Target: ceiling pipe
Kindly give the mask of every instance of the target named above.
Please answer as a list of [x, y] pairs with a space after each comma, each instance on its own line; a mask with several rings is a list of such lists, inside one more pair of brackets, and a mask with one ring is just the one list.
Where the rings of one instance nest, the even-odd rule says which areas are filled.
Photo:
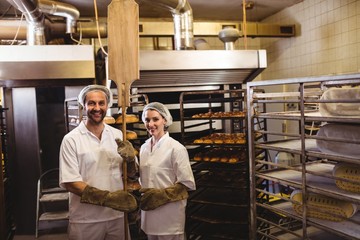
[[46, 44], [45, 37], [45, 28], [44, 19], [45, 19], [44, 15], [38, 7], [37, 1], [25, 0], [6, 0], [17, 9], [23, 13], [28, 23], [27, 34], [27, 45], [44, 45]]
[[[18, 34], [16, 40], [27, 40], [27, 31], [28, 25], [26, 21], [22, 21], [18, 19], [2, 19], [0, 22], [0, 40], [13, 40], [18, 30]], [[63, 38], [66, 34], [66, 27], [65, 23], [56, 22], [50, 22], [49, 20], [45, 19], [46, 38], [47, 42], [53, 39], [58, 38]], [[73, 36], [77, 38], [80, 33], [83, 38], [97, 38], [98, 36], [96, 23], [91, 21], [87, 22], [77, 22], [77, 26], [78, 32]], [[107, 37], [107, 25], [104, 21], [99, 24], [99, 29], [100, 37], [104, 38]]]
[[79, 11], [76, 8], [69, 4], [58, 2], [47, 0], [40, 0], [39, 2], [39, 6], [42, 12], [50, 14], [56, 16], [60, 16], [66, 18], [66, 33], [68, 34], [72, 33], [76, 33], [77, 29], [77, 20], [79, 19], [80, 15]]
[[160, 7], [164, 8], [168, 10], [172, 13], [174, 24], [174, 46], [175, 50], [183, 50], [194, 49], [193, 42], [193, 15], [191, 6], [187, 0], [143, 0], [152, 4], [156, 4]]
[[[46, 13], [57, 16], [66, 17], [66, 33], [76, 33], [77, 27], [77, 21], [79, 18], [80, 14], [78, 10], [69, 4], [57, 2], [49, 0], [40, 0], [39, 2], [36, 0], [6, 0], [24, 14], [27, 22], [27, 33], [26, 35], [27, 45], [46, 45], [45, 28], [45, 18], [44, 13]], [[9, 27], [8, 31], [12, 31]]]

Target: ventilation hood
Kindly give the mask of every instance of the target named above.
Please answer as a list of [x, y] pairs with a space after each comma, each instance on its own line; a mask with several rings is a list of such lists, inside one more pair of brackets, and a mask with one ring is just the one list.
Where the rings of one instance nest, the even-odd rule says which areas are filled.
[[21, 45], [19, 46], [0, 46], [0, 84], [4, 85], [5, 80], [8, 83], [12, 81], [23, 80], [29, 81], [30, 86], [30, 80], [41, 81], [46, 84], [43, 80], [56, 79], [66, 79], [70, 80], [89, 79], [95, 79], [94, 51], [92, 46], [88, 45], [36, 45], [30, 46]]
[[188, 50], [186, 51], [140, 51], [140, 79], [133, 82], [132, 87], [148, 87], [171, 86], [215, 85], [222, 84], [236, 84], [245, 83], [251, 81], [255, 78], [267, 67], [266, 50]]

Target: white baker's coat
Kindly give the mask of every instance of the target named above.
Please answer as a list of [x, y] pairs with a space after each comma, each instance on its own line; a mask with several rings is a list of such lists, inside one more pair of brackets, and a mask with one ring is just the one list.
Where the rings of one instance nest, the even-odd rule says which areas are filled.
[[[160, 189], [172, 186], [176, 183], [181, 183], [191, 190], [195, 190], [195, 183], [193, 173], [191, 167], [187, 150], [183, 145], [171, 137], [170, 137], [168, 131], [154, 147], [151, 153], [151, 139], [149, 139], [141, 146], [140, 153], [140, 180], [143, 188], [155, 188]], [[185, 221], [185, 208], [188, 200], [182, 200], [180, 201], [172, 202], [164, 205], [154, 210], [148, 211], [141, 211], [141, 227], [145, 233], [152, 235], [172, 235], [184, 233]]]
[[[86, 128], [85, 124], [82, 121], [79, 126], [67, 134], [63, 139], [60, 149], [60, 186], [64, 187], [62, 183], [81, 181], [85, 182], [91, 186], [104, 190], [114, 191], [123, 189], [122, 174], [122, 159], [118, 153], [115, 138], [123, 138], [122, 132], [106, 124], [102, 134], [101, 141]], [[116, 219], [124, 216], [123, 212], [117, 211], [110, 208], [94, 205], [80, 203], [80, 197], [74, 194], [70, 193], [70, 202], [69, 206], [70, 218], [70, 222], [75, 223], [89, 223], [105, 221]]]

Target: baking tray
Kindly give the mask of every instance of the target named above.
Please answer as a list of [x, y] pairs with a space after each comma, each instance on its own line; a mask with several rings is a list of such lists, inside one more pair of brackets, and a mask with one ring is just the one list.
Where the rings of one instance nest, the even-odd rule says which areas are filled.
[[[331, 197], [335, 197], [341, 199], [351, 201], [357, 204], [360, 204], [360, 194], [356, 193], [349, 192], [338, 188], [335, 183], [335, 179], [323, 176], [326, 175], [332, 175], [332, 172], [334, 165], [329, 163], [314, 163], [306, 165], [306, 170], [311, 172], [315, 172], [320, 175], [315, 175], [311, 173], [306, 173], [306, 181], [307, 187], [314, 191]], [[272, 170], [258, 175], [259, 177], [263, 177], [267, 179], [279, 182], [285, 185], [289, 184], [301, 188], [302, 182], [302, 174], [301, 170], [284, 169], [282, 170]]]
[[[325, 220], [313, 218], [308, 218], [307, 222], [309, 225], [313, 225], [317, 227], [322, 228], [327, 231], [330, 232], [343, 235], [352, 239], [360, 239], [360, 230], [359, 226], [360, 222], [360, 211], [351, 218], [351, 220], [347, 220], [339, 222], [336, 222]], [[293, 209], [292, 206], [293, 205], [289, 202], [283, 202], [278, 204], [277, 203], [276, 207], [282, 210], [290, 213], [294, 215], [297, 215]]]
[[241, 189], [248, 188], [248, 175], [245, 170], [241, 171], [222, 171], [206, 172], [201, 175], [196, 181], [197, 186], [210, 187], [232, 188], [236, 188]]
[[193, 239], [220, 240], [220, 239], [237, 240], [248, 239], [248, 231], [249, 233], [248, 225], [246, 224], [241, 225], [237, 224], [216, 224], [200, 223], [195, 227], [191, 230], [191, 234], [196, 236], [197, 237]]
[[228, 224], [245, 224], [249, 223], [248, 218], [248, 213], [249, 209], [247, 208], [242, 208], [225, 206], [205, 205], [204, 205], [191, 215], [190, 218], [192, 219], [215, 224], [215, 223]]
[[202, 191], [193, 198], [190, 200], [195, 203], [207, 204], [211, 204], [223, 206], [244, 207], [249, 207], [249, 192], [247, 191], [239, 191], [231, 189], [225, 189], [207, 188]]

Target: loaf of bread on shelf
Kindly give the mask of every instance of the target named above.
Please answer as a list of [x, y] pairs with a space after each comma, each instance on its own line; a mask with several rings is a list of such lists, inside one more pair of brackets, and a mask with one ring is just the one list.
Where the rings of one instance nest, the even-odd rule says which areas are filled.
[[240, 148], [217, 147], [215, 148], [207, 148], [202, 150], [202, 151], [195, 154], [193, 160], [196, 161], [206, 161], [213, 162], [232, 163], [237, 163], [241, 161], [245, 161], [246, 159], [246, 154], [244, 150]]
[[197, 153], [196, 153], [193, 158], [194, 161], [201, 161], [203, 157], [203, 153], [201, 152]]
[[[125, 119], [126, 123], [134, 123], [139, 122], [139, 117], [137, 115], [133, 114], [126, 114]], [[123, 122], [123, 117], [124, 116], [120, 115], [116, 118], [116, 123], [118, 124], [122, 124]]]
[[[347, 219], [352, 217], [357, 211], [357, 207], [356, 205], [346, 201], [329, 197], [322, 195], [314, 193], [309, 193], [306, 200], [307, 212], [308, 217], [321, 219], [338, 222], [343, 221]], [[297, 214], [302, 215], [303, 211], [303, 204], [302, 193], [299, 189], [292, 192], [290, 198], [296, 203], [293, 203], [293, 209]]]
[[[358, 158], [360, 155], [360, 144], [356, 143], [351, 143], [351, 141], [360, 141], [360, 125], [341, 124], [333, 123], [328, 123], [330, 124], [323, 125], [317, 133], [317, 136], [324, 137], [329, 140], [316, 139], [317, 146], [320, 151], [328, 154], [332, 154], [349, 157], [353, 157]], [[334, 139], [344, 140], [343, 142], [339, 141], [334, 141]]]
[[[358, 193], [360, 193], [360, 165], [355, 164], [343, 163], [339, 163], [334, 166], [333, 172], [333, 176], [341, 178], [344, 178], [345, 180], [337, 179], [335, 180], [336, 186], [343, 190]], [[351, 180], [349, 181], [345, 181], [347, 180]]]
[[221, 118], [238, 117], [245, 117], [246, 113], [247, 112], [241, 111], [234, 111], [230, 112], [213, 112], [201, 113], [195, 114], [191, 117], [194, 118]]
[[352, 100], [360, 100], [360, 88], [356, 88], [330, 88], [325, 91], [324, 92], [321, 97], [321, 100], [337, 100], [340, 102], [332, 103], [320, 103], [319, 108], [320, 114], [323, 116], [360, 116], [360, 102], [356, 103], [348, 103], [340, 101], [345, 99]]
[[193, 143], [200, 144], [245, 144], [246, 142], [245, 137], [245, 133], [214, 133], [207, 136], [197, 139], [194, 140]]
[[115, 118], [111, 116], [105, 116], [104, 121], [104, 123], [109, 124], [114, 124], [115, 122]]
[[126, 130], [126, 139], [128, 140], [132, 140], [137, 139], [137, 133], [134, 131], [130, 130]]

